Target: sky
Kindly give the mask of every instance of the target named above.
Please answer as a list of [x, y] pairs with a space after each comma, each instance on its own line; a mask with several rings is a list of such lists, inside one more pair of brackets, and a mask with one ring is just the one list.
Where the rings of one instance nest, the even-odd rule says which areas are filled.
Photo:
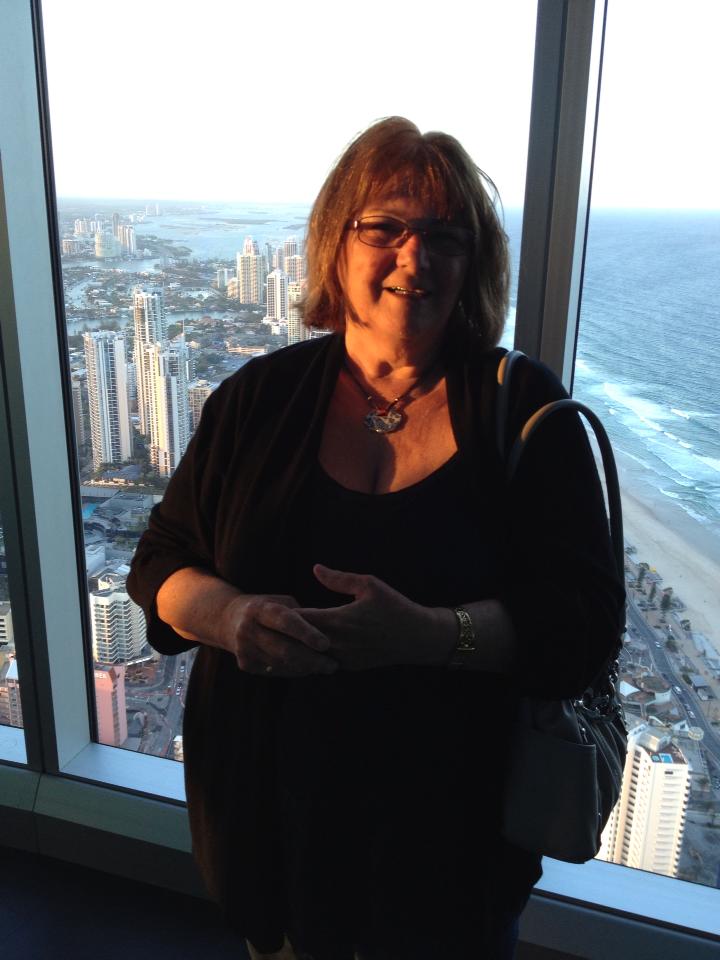
[[[336, 157], [354, 135], [380, 116], [405, 115], [424, 130], [441, 129], [456, 136], [497, 185], [507, 208], [523, 205], [536, 9], [535, 0], [400, 0], [367, 0], [353, 5], [317, 0], [309, 4], [276, 0], [271, 5], [230, 0], [122, 0], [42, 0], [56, 184], [59, 196], [311, 203]], [[715, 98], [720, 87], [720, 60], [716, 50], [720, 26], [720, 0], [610, 0], [593, 194], [596, 207], [720, 208], [720, 150]]]

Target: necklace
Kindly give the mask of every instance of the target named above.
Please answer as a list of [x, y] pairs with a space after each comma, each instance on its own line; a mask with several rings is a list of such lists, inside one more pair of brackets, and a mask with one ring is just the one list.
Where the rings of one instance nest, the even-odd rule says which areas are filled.
[[404, 403], [409, 399], [412, 392], [422, 381], [426, 379], [433, 368], [434, 364], [420, 375], [405, 392], [389, 401], [378, 399], [371, 394], [367, 394], [365, 388], [352, 371], [346, 360], [344, 366], [350, 377], [360, 390], [371, 408], [363, 419], [363, 424], [369, 431], [379, 434], [385, 434], [394, 432], [400, 429], [406, 421], [406, 416], [403, 410]]

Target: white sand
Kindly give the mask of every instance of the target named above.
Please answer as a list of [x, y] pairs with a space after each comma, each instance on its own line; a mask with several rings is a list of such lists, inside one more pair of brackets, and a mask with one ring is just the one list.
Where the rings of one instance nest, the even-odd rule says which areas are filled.
[[647, 562], [662, 578], [662, 587], [672, 587], [674, 595], [685, 604], [686, 610], [682, 615], [691, 621], [693, 630], [703, 633], [720, 653], [720, 539], [704, 525], [688, 516], [684, 511], [647, 484], [639, 484], [636, 471], [618, 459], [623, 505], [624, 532], [626, 540], [638, 549], [634, 559]]

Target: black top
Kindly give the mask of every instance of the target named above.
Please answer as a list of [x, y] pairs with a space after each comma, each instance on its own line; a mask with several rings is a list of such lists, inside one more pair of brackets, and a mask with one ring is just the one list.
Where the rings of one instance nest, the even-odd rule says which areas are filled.
[[[483, 915], [479, 905], [488, 900], [485, 871], [478, 871], [478, 848], [472, 837], [497, 835], [497, 782], [503, 767], [505, 735], [497, 733], [515, 703], [510, 683], [501, 676], [465, 675], [442, 668], [400, 666], [289, 681], [277, 717], [277, 788], [291, 932], [299, 943], [312, 946], [352, 931], [356, 942], [372, 943], [388, 935], [388, 928], [411, 931], [421, 942], [442, 932], [465, 930], [468, 945], [481, 943]], [[412, 599], [432, 605], [454, 606], [478, 598], [478, 583], [485, 583], [491, 596], [498, 549], [489, 536], [480, 549], [467, 530], [481, 528], [486, 519], [469, 463], [457, 455], [422, 481], [397, 492], [373, 496], [345, 489], [317, 467], [312, 495], [298, 525], [291, 564], [301, 604], [327, 606], [346, 601], [320, 586], [312, 575], [313, 562], [360, 573], [369, 570]], [[496, 903], [521, 905], [539, 874], [539, 858], [498, 849], [493, 858], [493, 895]]]
[[[451, 540], [461, 529], [471, 560], [461, 570], [416, 568], [409, 579], [393, 552], [401, 546], [392, 538], [379, 539], [385, 524], [375, 521], [375, 544], [366, 540], [352, 510], [344, 522], [357, 524], [352, 538], [332, 543], [304, 522], [329, 481], [318, 474], [317, 459], [325, 416], [344, 355], [342, 338], [335, 335], [299, 344], [255, 360], [224, 382], [205, 404], [201, 422], [139, 544], [128, 580], [128, 592], [146, 611], [149, 641], [162, 653], [174, 654], [192, 646], [156, 617], [155, 595], [167, 576], [185, 566], [201, 566], [248, 592], [310, 595], [315, 588], [306, 567], [323, 556], [302, 558], [302, 542], [326, 551], [326, 564], [381, 576], [423, 604], [455, 602], [455, 576], [469, 576], [469, 592], [456, 595], [462, 602], [497, 596], [512, 618], [522, 655], [515, 675], [507, 681], [481, 672], [452, 673], [398, 667], [392, 674], [418, 702], [448, 702], [452, 727], [468, 730], [465, 755], [430, 712], [399, 710], [393, 684], [382, 698], [383, 670], [312, 679], [325, 690], [376, 683], [373, 697], [356, 698], [384, 710], [383, 720], [397, 725], [384, 732], [396, 750], [381, 754], [392, 769], [402, 755], [420, 757], [434, 737], [432, 773], [417, 762], [392, 795], [381, 796], [408, 825], [398, 836], [394, 869], [387, 872], [385, 903], [395, 905], [395, 922], [376, 897], [372, 929], [391, 935], [404, 915], [406, 930], [441, 922], [447, 905], [457, 923], [476, 924], [496, 895], [508, 899], [510, 886], [526, 895], [539, 873], [539, 859], [502, 843], [497, 828], [507, 742], [515, 697], [522, 692], [558, 698], [582, 692], [615, 646], [625, 598], [614, 568], [600, 486], [584, 431], [576, 415], [552, 417], [528, 449], [513, 484], [505, 485], [492, 429], [497, 365], [503, 350], [485, 351], [473, 336], [457, 334], [445, 356], [450, 414], [463, 466], [456, 475], [453, 463], [409, 491], [372, 499], [374, 510], [408, 500], [405, 528], [418, 557], [448, 560], [462, 547]], [[299, 915], [310, 930], [329, 923], [321, 898], [299, 894], [291, 917], [287, 896], [288, 849], [306, 833], [306, 855], [318, 848], [323, 818], [298, 816], [293, 840], [279, 828], [293, 819], [277, 810], [283, 796], [277, 777], [288, 692], [297, 682], [243, 673], [229, 654], [202, 645], [190, 678], [184, 722], [185, 775], [194, 852], [208, 885], [240, 931], [262, 949], [276, 949]], [[513, 435], [540, 405], [566, 395], [556, 378], [538, 363], [523, 360], [514, 371], [508, 432]], [[465, 505], [451, 524], [408, 505], [424, 488], [449, 481], [459, 482]], [[420, 878], [461, 875], [472, 862], [474, 881], [453, 905], [439, 902], [439, 913], [422, 893]], [[362, 732], [362, 726], [324, 723], [314, 741], [333, 758], [344, 755], [334, 730]], [[331, 821], [336, 835], [361, 841], [362, 831], [340, 817]], [[324, 769], [326, 791], [331, 797], [340, 774], [330, 762]], [[431, 810], [446, 809], [450, 797], [458, 814], [437, 824]], [[372, 752], [360, 744], [376, 784], [383, 783]], [[348, 777], [362, 778], [365, 759], [346, 771]], [[343, 493], [336, 490], [327, 510], [341, 510]], [[445, 690], [466, 693], [441, 701]]]

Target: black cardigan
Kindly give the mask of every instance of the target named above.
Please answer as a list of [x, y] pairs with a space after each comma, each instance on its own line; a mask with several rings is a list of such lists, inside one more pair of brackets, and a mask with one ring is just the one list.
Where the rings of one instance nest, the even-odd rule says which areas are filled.
[[[206, 402], [200, 424], [137, 549], [128, 581], [128, 592], [147, 614], [149, 642], [161, 653], [174, 654], [193, 646], [156, 617], [155, 595], [167, 576], [186, 566], [201, 566], [250, 593], [294, 593], [283, 544], [313, 475], [326, 411], [343, 358], [343, 338], [334, 334], [255, 359], [223, 383]], [[494, 425], [495, 373], [503, 350], [484, 351], [476, 338], [462, 334], [451, 339], [445, 357], [451, 419], [460, 451], [472, 459], [490, 516], [505, 516], [505, 537], [498, 547], [502, 586], [499, 597], [512, 617], [523, 656], [511, 681], [517, 692], [558, 698], [580, 693], [605, 661], [617, 639], [625, 594], [613, 566], [601, 489], [584, 430], [576, 416], [557, 415], [543, 426], [543, 438], [528, 448], [516, 479], [507, 487], [495, 448]], [[285, 925], [273, 807], [273, 723], [284, 681], [241, 673], [230, 654], [201, 645], [189, 684], [184, 725], [185, 774], [194, 851], [211, 893], [224, 905], [228, 917], [254, 944], [277, 948]], [[526, 360], [514, 370], [508, 434], [514, 435], [537, 407], [566, 394], [554, 375], [540, 364]], [[522, 900], [540, 874], [538, 857], [495, 845], [493, 870], [502, 858], [507, 875], [518, 874], [517, 899]]]

